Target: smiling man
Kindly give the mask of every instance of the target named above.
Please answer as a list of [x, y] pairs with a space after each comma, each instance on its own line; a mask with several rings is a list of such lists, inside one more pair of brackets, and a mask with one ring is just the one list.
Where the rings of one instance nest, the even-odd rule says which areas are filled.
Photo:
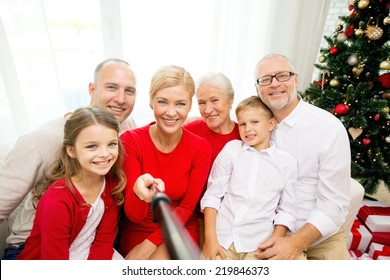
[[[10, 235], [7, 239], [8, 246], [5, 250], [4, 259], [15, 259], [24, 247], [25, 240], [30, 234], [35, 216], [35, 209], [32, 202], [32, 193], [41, 187], [44, 179], [51, 170], [52, 166], [56, 159], [57, 152], [62, 144], [64, 124], [72, 113], [68, 113], [43, 125], [34, 131], [21, 137], [7, 157], [4, 163], [0, 168], [0, 222], [2, 222], [14, 211], [27, 195], [26, 199], [12, 226]], [[135, 128], [135, 123], [129, 116], [133, 109], [136, 98], [136, 79], [133, 70], [126, 61], [114, 58], [103, 61], [96, 67], [94, 75], [94, 82], [89, 84], [89, 93], [91, 97], [90, 106], [102, 108], [115, 115], [121, 123], [120, 132]]]
[[276, 143], [276, 146], [292, 154], [298, 162], [298, 178], [296, 188], [297, 208], [297, 231], [289, 236], [277, 238], [272, 238], [260, 245], [257, 254], [260, 259], [292, 259], [302, 252], [306, 253], [307, 259], [350, 259], [347, 249], [347, 241], [343, 226], [346, 219], [351, 198], [351, 174], [350, 170], [351, 162], [349, 139], [344, 125], [331, 113], [303, 101], [297, 93], [298, 77], [293, 65], [287, 57], [277, 54], [271, 54], [259, 61], [255, 69], [256, 89], [259, 96], [271, 110], [277, 122], [276, 126], [271, 135], [271, 140]]

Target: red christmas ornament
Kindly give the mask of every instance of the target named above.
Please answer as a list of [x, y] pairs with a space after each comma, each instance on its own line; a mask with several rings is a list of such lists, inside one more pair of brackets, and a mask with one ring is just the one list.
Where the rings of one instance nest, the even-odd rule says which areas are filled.
[[364, 145], [369, 145], [371, 141], [369, 138], [365, 138], [362, 140]]
[[352, 11], [354, 7], [353, 3], [352, 5], [351, 3], [348, 7], [349, 11]]
[[381, 99], [385, 99], [390, 97], [390, 93], [383, 93], [381, 97], [383, 98]]
[[321, 88], [323, 87], [323, 81], [324, 80], [320, 79], [316, 81], [314, 81], [315, 85], [316, 85]]
[[358, 15], [356, 11], [354, 10], [352, 10], [351, 14], [347, 17], [352, 18], [353, 18], [357, 16]]
[[340, 103], [335, 106], [335, 110], [334, 111], [336, 115], [340, 115], [341, 116], [346, 115], [349, 111], [349, 106], [345, 104]]
[[390, 88], [390, 72], [388, 73], [383, 74], [378, 77], [378, 81], [380, 81], [383, 87], [386, 89]]
[[338, 52], [338, 48], [335, 46], [336, 47], [331, 47], [329, 51], [331, 55], [332, 54], [336, 54]]
[[378, 113], [374, 116], [374, 120], [377, 121], [380, 119], [380, 114]]
[[345, 32], [344, 32], [347, 37], [349, 37], [353, 35], [354, 33], [354, 24], [351, 24], [350, 26], [346, 28]]

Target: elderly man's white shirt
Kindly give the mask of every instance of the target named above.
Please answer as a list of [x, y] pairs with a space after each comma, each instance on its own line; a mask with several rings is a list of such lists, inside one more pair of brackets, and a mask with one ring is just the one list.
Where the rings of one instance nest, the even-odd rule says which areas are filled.
[[350, 191], [351, 159], [349, 139], [345, 128], [341, 122], [330, 113], [301, 100], [298, 105], [289, 116], [280, 122], [272, 132], [271, 137], [278, 147], [292, 154], [298, 162], [298, 177], [296, 194], [298, 210], [298, 218], [297, 223], [298, 229], [308, 223], [312, 224], [321, 232], [322, 236], [315, 244], [337, 232], [341, 225], [345, 222], [351, 197]]

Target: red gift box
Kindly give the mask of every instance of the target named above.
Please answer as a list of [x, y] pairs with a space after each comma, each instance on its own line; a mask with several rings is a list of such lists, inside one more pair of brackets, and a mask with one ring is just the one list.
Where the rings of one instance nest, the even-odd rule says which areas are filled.
[[359, 219], [355, 219], [350, 231], [348, 235], [348, 244], [347, 248], [351, 250], [358, 250], [362, 252], [363, 254], [367, 250], [372, 238], [372, 234]]
[[351, 250], [353, 249], [349, 250], [349, 253], [352, 259], [357, 259], [363, 255], [363, 253], [361, 251], [357, 250]]
[[371, 232], [372, 235], [371, 242], [376, 243], [377, 243], [390, 246], [390, 232]]
[[372, 232], [390, 232], [390, 207], [377, 206], [373, 206], [363, 205], [360, 209], [357, 216], [363, 222], [364, 222], [368, 229]]
[[372, 243], [371, 244], [369, 250], [369, 255], [375, 260], [380, 259], [384, 260], [385, 259], [390, 260], [390, 246], [379, 244], [374, 242]]
[[366, 222], [369, 216], [381, 215], [389, 218], [390, 223], [390, 207], [386, 204], [382, 202], [378, 201], [368, 201], [366, 200], [362, 202], [362, 206], [359, 211], [357, 216], [367, 227], [372, 235], [371, 242], [373, 243], [377, 243], [390, 246], [390, 232], [377, 232], [373, 231], [368, 227], [371, 226], [375, 231], [375, 223], [373, 227], [372, 220], [376, 220], [371, 218], [367, 226]]
[[356, 260], [372, 260], [372, 258], [366, 253], [362, 253], [361, 251], [357, 250], [349, 250], [349, 253], [351, 257], [351, 259]]
[[389, 216], [389, 221], [390, 219], [390, 207], [373, 206], [369, 206], [365, 205], [360, 208], [357, 216], [358, 216], [360, 220], [364, 222], [366, 221], [368, 216], [370, 215], [374, 215]]

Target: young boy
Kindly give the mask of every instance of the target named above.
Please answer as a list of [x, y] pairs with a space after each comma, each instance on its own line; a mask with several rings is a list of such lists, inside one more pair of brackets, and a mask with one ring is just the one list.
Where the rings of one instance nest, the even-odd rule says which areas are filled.
[[277, 148], [270, 140], [270, 135], [276, 124], [271, 111], [266, 107], [258, 96], [253, 96], [243, 100], [236, 108], [236, 113], [241, 140], [233, 140], [227, 143], [215, 160], [208, 181], [207, 190], [201, 200], [201, 208], [204, 213], [205, 221], [205, 242], [202, 253], [203, 259], [256, 260], [255, 252], [259, 244], [272, 237], [285, 236], [288, 231], [293, 231], [295, 224], [295, 183], [297, 179], [297, 162], [290, 154]]

